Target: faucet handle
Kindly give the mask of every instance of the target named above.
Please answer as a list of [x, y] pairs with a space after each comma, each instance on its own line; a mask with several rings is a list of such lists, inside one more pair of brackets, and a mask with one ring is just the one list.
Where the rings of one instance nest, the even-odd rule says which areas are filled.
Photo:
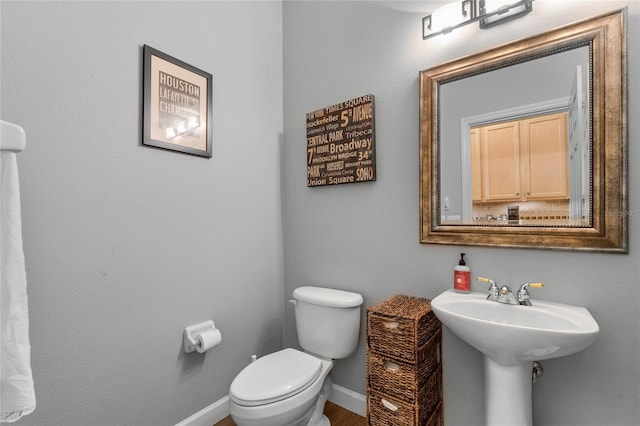
[[538, 283], [526, 283], [521, 286], [520, 285], [519, 292], [527, 292], [527, 289], [530, 288], [544, 288], [544, 283], [540, 282], [536, 282]]
[[519, 291], [518, 289], [517, 295], [518, 303], [521, 305], [531, 306], [531, 301], [530, 303], [528, 288], [542, 288], [545, 286], [541, 281], [536, 283], [526, 283], [520, 286]]
[[498, 293], [498, 288], [496, 284], [493, 280], [487, 278], [481, 277], [477, 277], [477, 281], [481, 282], [490, 283], [490, 287], [488, 288], [489, 294], [487, 297], [488, 300], [491, 300], [496, 301], [498, 297], [499, 291]]
[[487, 278], [481, 277], [477, 277], [477, 281], [481, 282], [490, 283], [491, 285], [491, 287], [496, 286], [495, 282], [492, 280]]

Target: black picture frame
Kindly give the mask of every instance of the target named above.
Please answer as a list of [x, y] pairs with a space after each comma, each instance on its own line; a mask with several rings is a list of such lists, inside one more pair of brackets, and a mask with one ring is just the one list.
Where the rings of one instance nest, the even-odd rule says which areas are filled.
[[212, 75], [147, 45], [143, 45], [143, 127], [142, 144], [150, 146], [208, 158], [212, 158], [213, 113], [212, 102], [213, 96]]

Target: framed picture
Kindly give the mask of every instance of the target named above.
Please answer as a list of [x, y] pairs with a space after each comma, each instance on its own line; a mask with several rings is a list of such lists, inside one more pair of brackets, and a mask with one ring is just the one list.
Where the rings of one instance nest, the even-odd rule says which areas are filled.
[[369, 94], [313, 111], [306, 114], [307, 142], [307, 186], [311, 187], [373, 181], [376, 181], [375, 128], [375, 120], [374, 95]]
[[212, 125], [213, 121], [212, 102], [212, 75], [144, 44], [143, 105], [143, 145], [151, 146], [209, 158], [212, 156]]

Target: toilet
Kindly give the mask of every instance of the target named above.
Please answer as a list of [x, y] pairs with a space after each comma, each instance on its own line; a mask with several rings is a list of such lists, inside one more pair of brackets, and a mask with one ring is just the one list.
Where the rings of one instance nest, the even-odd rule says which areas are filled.
[[240, 372], [231, 383], [229, 391], [229, 408], [232, 419], [239, 426], [329, 426], [330, 422], [323, 414], [324, 406], [331, 392], [332, 382], [329, 374], [333, 366], [333, 360], [345, 358], [351, 355], [357, 347], [360, 328], [362, 296], [354, 292], [311, 286], [295, 288], [291, 302], [295, 305], [295, 319], [299, 343], [304, 351], [288, 348], [266, 355], [251, 363]]

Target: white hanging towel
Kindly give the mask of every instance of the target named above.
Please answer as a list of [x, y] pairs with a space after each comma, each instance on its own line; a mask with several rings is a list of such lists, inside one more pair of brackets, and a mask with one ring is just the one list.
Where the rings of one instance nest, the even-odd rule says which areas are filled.
[[13, 422], [34, 411], [36, 404], [30, 357], [29, 327], [26, 273], [23, 248], [19, 183], [16, 154], [13, 152], [1, 151], [0, 236], [1, 244], [0, 275], [1, 281], [0, 304], [0, 325], [1, 329], [0, 352], [0, 422]]

